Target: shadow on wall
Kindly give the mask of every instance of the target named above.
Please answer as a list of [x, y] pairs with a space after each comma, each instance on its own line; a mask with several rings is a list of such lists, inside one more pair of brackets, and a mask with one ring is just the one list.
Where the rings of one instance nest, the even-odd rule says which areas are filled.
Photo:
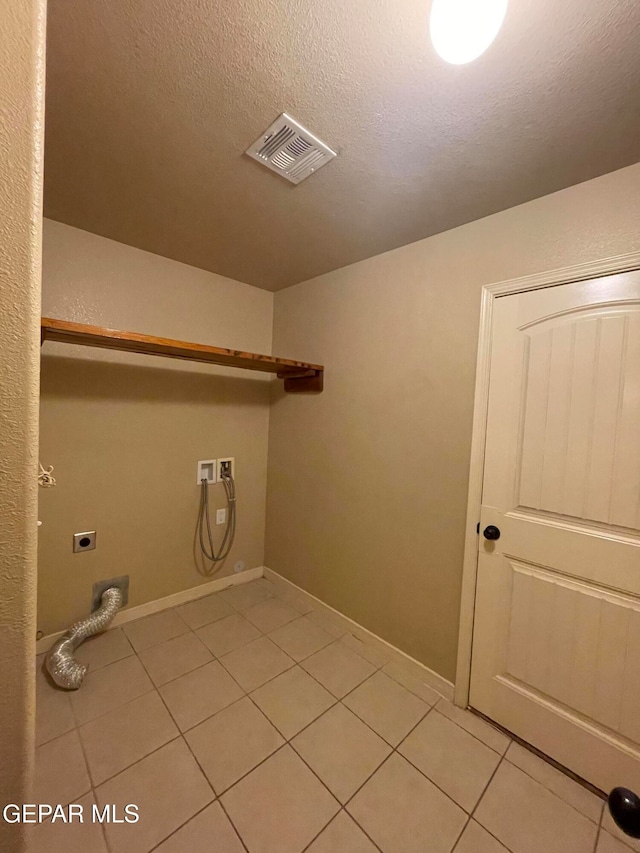
[[[194, 371], [185, 366], [180, 369], [169, 369], [111, 361], [43, 355], [41, 363], [41, 396], [55, 396], [71, 398], [158, 401], [179, 403], [202, 402], [225, 405], [264, 405], [269, 403], [270, 383], [250, 374], [243, 376], [241, 371], [234, 371], [234, 375], [214, 374]], [[221, 371], [229, 369], [221, 368], [212, 368]]]

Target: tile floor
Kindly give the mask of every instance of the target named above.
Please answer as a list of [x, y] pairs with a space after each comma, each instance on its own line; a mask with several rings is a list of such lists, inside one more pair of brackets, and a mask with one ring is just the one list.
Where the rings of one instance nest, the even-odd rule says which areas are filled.
[[52, 687], [39, 665], [37, 699], [36, 803], [138, 804], [141, 821], [136, 824], [43, 824], [29, 829], [29, 853], [237, 853], [365, 853], [378, 850], [390, 853], [627, 853], [640, 847], [622, 838], [604, 812], [602, 801], [474, 715], [456, 708], [409, 671], [351, 634], [301, 596], [261, 579], [119, 627], [84, 643], [77, 656], [91, 667], [81, 691], [70, 694]]

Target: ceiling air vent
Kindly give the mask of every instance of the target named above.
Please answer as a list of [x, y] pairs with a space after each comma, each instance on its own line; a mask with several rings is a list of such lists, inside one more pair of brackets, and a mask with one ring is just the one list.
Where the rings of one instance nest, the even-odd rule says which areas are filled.
[[251, 157], [296, 185], [337, 156], [335, 152], [287, 114], [283, 113], [260, 137], [246, 152]]

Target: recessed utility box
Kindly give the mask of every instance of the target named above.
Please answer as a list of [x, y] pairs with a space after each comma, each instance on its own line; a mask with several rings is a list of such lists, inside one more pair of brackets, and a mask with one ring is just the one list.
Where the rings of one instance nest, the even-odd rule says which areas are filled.
[[227, 474], [234, 478], [235, 478], [235, 457], [224, 457], [217, 460], [217, 481], [221, 482], [223, 478], [223, 475]]
[[198, 462], [197, 473], [197, 485], [201, 485], [203, 478], [209, 484], [215, 484], [217, 481], [217, 460], [212, 459], [210, 460], [202, 460]]

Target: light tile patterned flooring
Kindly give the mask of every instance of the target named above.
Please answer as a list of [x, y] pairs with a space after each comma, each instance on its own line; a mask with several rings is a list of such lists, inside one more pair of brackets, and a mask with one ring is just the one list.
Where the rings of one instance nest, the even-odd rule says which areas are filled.
[[78, 693], [59, 691], [49, 683], [39, 658], [35, 803], [138, 804], [141, 818], [137, 825], [43, 824], [29, 829], [29, 853], [237, 853], [363, 853], [379, 850], [391, 853], [506, 853], [627, 853], [640, 847], [621, 837], [604, 811], [600, 799], [472, 714], [458, 709], [396, 663], [348, 633], [322, 611], [311, 610], [306, 600], [263, 579], [133, 622], [86, 641], [77, 654], [91, 669]]

